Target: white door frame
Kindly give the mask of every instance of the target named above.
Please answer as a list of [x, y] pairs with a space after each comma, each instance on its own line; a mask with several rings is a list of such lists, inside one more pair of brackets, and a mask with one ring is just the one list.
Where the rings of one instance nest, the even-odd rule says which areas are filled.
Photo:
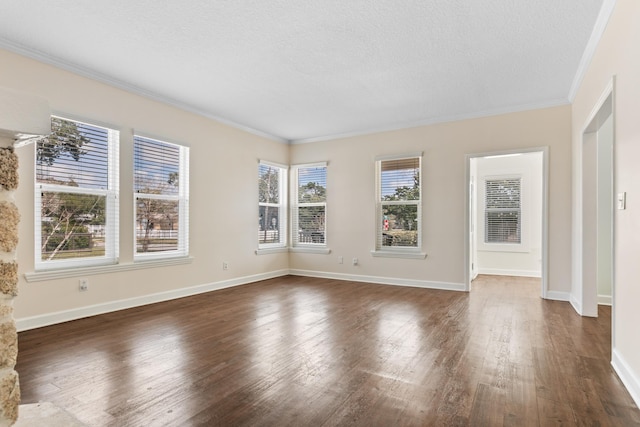
[[[597, 288], [591, 289], [585, 289], [583, 277], [583, 195], [583, 149], [586, 135], [599, 130], [602, 112], [610, 107], [604, 105], [610, 100], [611, 115], [613, 116], [613, 149], [615, 153], [615, 76], [613, 76], [601, 94], [581, 130], [579, 143], [574, 148], [575, 170], [574, 179], [574, 205], [573, 252], [573, 267], [572, 271], [573, 279], [570, 301], [575, 310], [582, 316], [597, 317]], [[612, 268], [611, 286], [612, 300], [612, 330], [615, 331], [614, 318], [613, 313], [615, 309], [615, 268]], [[615, 266], [615, 245], [613, 239], [615, 239], [615, 212], [612, 212], [612, 262]], [[615, 193], [615, 154], [613, 160], [611, 181], [614, 195]], [[612, 333], [612, 337], [616, 335]]]
[[542, 260], [541, 271], [541, 298], [547, 298], [548, 280], [548, 202], [549, 186], [548, 182], [549, 168], [549, 149], [546, 145], [542, 147], [522, 148], [517, 149], [478, 153], [470, 154], [466, 154], [465, 181], [465, 221], [464, 225], [465, 247], [465, 291], [470, 291], [471, 276], [470, 265], [471, 252], [470, 243], [470, 227], [471, 221], [470, 214], [471, 210], [470, 201], [470, 177], [471, 159], [484, 157], [515, 154], [535, 153], [540, 152], [543, 154], [542, 189], [542, 241], [541, 256]]

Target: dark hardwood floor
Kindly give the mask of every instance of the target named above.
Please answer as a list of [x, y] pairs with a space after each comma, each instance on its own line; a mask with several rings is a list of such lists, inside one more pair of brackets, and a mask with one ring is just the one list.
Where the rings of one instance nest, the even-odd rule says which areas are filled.
[[541, 300], [539, 280], [509, 277], [476, 279], [471, 294], [290, 276], [20, 333], [18, 366], [24, 403], [54, 402], [91, 426], [387, 426], [544, 426], [551, 425], [622, 426], [640, 425], [640, 412], [610, 366], [610, 309], [602, 307], [598, 319], [579, 317], [568, 303]]

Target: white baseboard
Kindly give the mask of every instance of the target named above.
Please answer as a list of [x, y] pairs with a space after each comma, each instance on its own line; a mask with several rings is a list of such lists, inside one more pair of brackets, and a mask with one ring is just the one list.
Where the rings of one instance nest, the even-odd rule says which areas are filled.
[[534, 270], [521, 270], [505, 269], [483, 268], [479, 268], [478, 271], [479, 274], [490, 275], [511, 276], [530, 277], [541, 278], [541, 272]]
[[293, 275], [341, 280], [348, 281], [363, 282], [390, 285], [415, 287], [431, 289], [436, 289], [458, 291], [465, 291], [465, 285], [462, 283], [438, 282], [410, 279], [393, 278], [385, 277], [358, 275], [307, 270], [291, 269], [289, 274]]
[[569, 301], [572, 306], [577, 313], [581, 315], [582, 315], [582, 307], [581, 302], [577, 299], [571, 293]]
[[611, 306], [612, 304], [612, 297], [609, 295], [598, 295], [598, 305], [604, 305]]
[[550, 300], [563, 301], [567, 302], [570, 301], [570, 294], [569, 292], [557, 291], [547, 291], [546, 295], [546, 299]]
[[640, 378], [626, 362], [616, 349], [613, 349], [612, 354], [612, 359], [611, 364], [628, 391], [637, 406], [640, 407]]
[[270, 272], [247, 276], [211, 283], [173, 290], [131, 298], [82, 307], [40, 315], [16, 319], [16, 327], [19, 332], [64, 322], [92, 316], [145, 305], [199, 294], [273, 278], [288, 275], [289, 269], [284, 269]]

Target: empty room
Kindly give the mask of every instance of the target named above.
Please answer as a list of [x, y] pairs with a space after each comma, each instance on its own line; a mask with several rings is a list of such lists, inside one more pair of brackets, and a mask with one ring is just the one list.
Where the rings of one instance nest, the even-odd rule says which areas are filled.
[[455, 426], [640, 425], [640, 285], [640, 170], [637, 166], [640, 153], [640, 3], [633, 0], [434, 2], [152, 1], [0, 0], [0, 355], [0, 426]]

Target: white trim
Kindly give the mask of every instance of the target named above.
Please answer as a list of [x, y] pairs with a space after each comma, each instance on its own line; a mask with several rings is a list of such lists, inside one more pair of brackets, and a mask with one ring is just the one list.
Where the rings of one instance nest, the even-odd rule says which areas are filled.
[[193, 263], [194, 257], [177, 257], [175, 258], [164, 258], [161, 260], [143, 260], [130, 263], [116, 264], [68, 269], [50, 270], [23, 273], [27, 282], [35, 282], [82, 276], [115, 273], [125, 271], [137, 270], [151, 268], [188, 264]]
[[[604, 106], [607, 100], [611, 95], [611, 114], [614, 120], [614, 139], [613, 143], [614, 157], [612, 184], [615, 189], [615, 147], [616, 143], [615, 124], [615, 89], [616, 77], [614, 74], [601, 93], [582, 127], [577, 144], [572, 144], [572, 163], [573, 169], [572, 200], [573, 204], [572, 215], [572, 279], [571, 302], [576, 312], [583, 316], [597, 316], [597, 300], [594, 306], [584, 307], [585, 291], [583, 277], [583, 196], [583, 156], [585, 140], [585, 135], [591, 133], [589, 129], [599, 112]], [[615, 306], [612, 311], [612, 341], [615, 336]], [[615, 295], [615, 268], [612, 272], [612, 295]], [[612, 239], [615, 238], [615, 212], [612, 218]], [[615, 245], [612, 240], [612, 261], [615, 266]], [[594, 292], [593, 297], [597, 292], [591, 288], [590, 292]], [[590, 313], [585, 313], [586, 309]]]
[[463, 283], [439, 282], [420, 280], [373, 276], [358, 275], [338, 273], [292, 269], [289, 272], [290, 275], [294, 275], [308, 277], [324, 278], [347, 281], [362, 282], [387, 285], [415, 287], [429, 289], [436, 289], [454, 291], [465, 291], [465, 287]]
[[322, 161], [320, 162], [309, 163], [299, 164], [295, 164], [289, 166], [293, 169], [309, 168], [328, 167], [328, 162], [326, 161]]
[[289, 248], [289, 252], [294, 253], [303, 253], [324, 254], [330, 254], [331, 250], [328, 248], [323, 246], [321, 247], [315, 247], [308, 245], [304, 245], [306, 246], [297, 246]]
[[528, 277], [541, 278], [541, 270], [525, 270], [505, 269], [483, 268], [478, 268], [478, 274], [492, 275], [507, 276], [513, 276]]
[[571, 292], [568, 300], [574, 309], [579, 315], [584, 316], [584, 314], [582, 310], [582, 305], [579, 299], [575, 298], [575, 297], [572, 292]]
[[262, 248], [256, 249], [255, 252], [256, 255], [263, 255], [281, 253], [289, 252], [289, 248], [285, 246], [278, 246], [280, 247]]
[[276, 271], [248, 276], [168, 291], [88, 306], [41, 315], [16, 319], [17, 331], [23, 331], [78, 319], [159, 302], [167, 301], [222, 289], [246, 284], [287, 275], [289, 270], [276, 270]]
[[571, 86], [568, 96], [569, 103], [573, 103], [587, 71], [606, 28], [608, 22], [612, 14], [616, 4], [616, 0], [604, 0], [590, 36], [582, 56]]
[[598, 305], [601, 305], [612, 306], [612, 296], [608, 295], [598, 295]]
[[633, 370], [618, 351], [615, 347], [612, 352], [612, 359], [611, 364], [615, 371], [634, 401], [636, 405], [640, 407], [640, 378]]
[[419, 151], [417, 152], [399, 154], [385, 155], [380, 155], [376, 156], [374, 160], [377, 161], [385, 161], [392, 160], [409, 159], [414, 158], [423, 157], [423, 151]]
[[557, 291], [548, 291], [547, 290], [545, 299], [559, 301], [569, 302], [570, 298], [570, 294], [569, 292]]
[[418, 251], [412, 252], [397, 250], [399, 251], [383, 250], [371, 250], [371, 256], [376, 257], [394, 258], [415, 259], [424, 259], [428, 256], [426, 253]]
[[288, 171], [290, 167], [289, 165], [271, 161], [266, 160], [262, 159], [258, 159], [258, 163], [277, 168], [283, 169], [288, 172]]
[[229, 126], [249, 133], [261, 137], [282, 143], [289, 144], [289, 140], [233, 121], [211, 113], [207, 111], [166, 96], [161, 95], [141, 88], [141, 87], [124, 82], [88, 68], [59, 59], [40, 51], [35, 50], [7, 40], [0, 39], [0, 47], [15, 53], [62, 69], [93, 80], [121, 89], [139, 96], [169, 105], [184, 111], [190, 112], [216, 121]]
[[380, 133], [397, 131], [443, 123], [460, 121], [501, 115], [526, 111], [571, 105], [567, 98], [562, 98], [545, 102], [525, 104], [502, 108], [491, 109], [477, 112], [437, 117], [403, 123], [402, 125], [394, 125], [386, 126], [365, 130], [360, 130], [335, 134], [331, 134], [317, 137], [290, 139], [289, 143], [293, 145], [307, 143], [328, 141], [348, 138], [365, 135], [371, 135]]

